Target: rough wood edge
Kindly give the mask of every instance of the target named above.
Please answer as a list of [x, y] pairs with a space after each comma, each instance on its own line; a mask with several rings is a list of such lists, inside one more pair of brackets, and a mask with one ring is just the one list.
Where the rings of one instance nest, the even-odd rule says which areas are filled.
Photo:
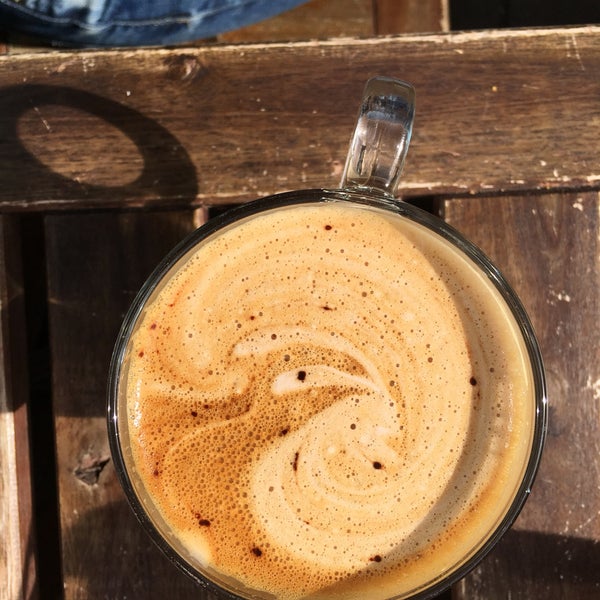
[[17, 600], [31, 600], [37, 597], [33, 509], [28, 434], [26, 362], [24, 335], [24, 316], [22, 282], [19, 278], [21, 271], [20, 242], [17, 218], [2, 216], [0, 220], [0, 368], [0, 460], [1, 471], [0, 516], [1, 543], [3, 547], [0, 557], [0, 597]]
[[242, 52], [246, 50], [255, 51], [284, 48], [291, 49], [330, 47], [366, 47], [385, 44], [442, 44], [457, 45], [485, 41], [499, 41], [513, 39], [526, 39], [551, 37], [596, 36], [600, 36], [600, 25], [576, 26], [479, 30], [433, 33], [409, 33], [361, 38], [351, 37], [339, 37], [327, 39], [314, 39], [286, 42], [217, 43], [204, 45], [185, 45], [174, 47], [154, 48], [76, 49], [45, 50], [38, 52], [28, 52], [0, 55], [0, 64], [11, 61], [43, 60], [50, 57], [81, 56], [89, 59], [99, 57], [119, 56], [125, 61], [142, 55], [167, 56], [175, 53], [196, 53], [201, 54]]

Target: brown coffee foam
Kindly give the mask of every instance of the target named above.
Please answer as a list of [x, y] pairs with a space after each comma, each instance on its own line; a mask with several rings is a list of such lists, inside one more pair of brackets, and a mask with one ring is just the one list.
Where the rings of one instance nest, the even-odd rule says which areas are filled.
[[[446, 244], [415, 225], [381, 213], [338, 205], [294, 207], [264, 215], [229, 231], [205, 244], [148, 307], [130, 346], [127, 388], [132, 443], [137, 469], [169, 526], [182, 537], [196, 559], [255, 588], [268, 590], [280, 597], [297, 598], [323, 590], [333, 597], [372, 588], [402, 593], [456, 563], [467, 546], [477, 546], [511, 499], [529, 446], [532, 415], [531, 382], [512, 319], [487, 281], [456, 254], [448, 258]], [[481, 510], [496, 505], [501, 508], [480, 526]]]

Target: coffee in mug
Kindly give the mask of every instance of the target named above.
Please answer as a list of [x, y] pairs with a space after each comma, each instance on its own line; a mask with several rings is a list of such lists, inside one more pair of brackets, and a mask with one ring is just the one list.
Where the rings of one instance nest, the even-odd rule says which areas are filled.
[[368, 84], [340, 191], [308, 190], [282, 194], [251, 203], [209, 222], [184, 241], [150, 278], [126, 319], [113, 359], [109, 405], [111, 442], [118, 471], [135, 512], [167, 555], [202, 584], [242, 598], [323, 599], [426, 597], [450, 585], [476, 564], [514, 520], [529, 492], [542, 448], [546, 417], [543, 371], [535, 336], [521, 304], [501, 275], [481, 252], [440, 220], [392, 197], [408, 142], [412, 120], [412, 90], [406, 84], [379, 78]]

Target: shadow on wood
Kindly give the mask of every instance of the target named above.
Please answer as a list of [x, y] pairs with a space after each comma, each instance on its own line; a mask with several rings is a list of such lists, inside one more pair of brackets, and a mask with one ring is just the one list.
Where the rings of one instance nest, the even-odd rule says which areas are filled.
[[[24, 84], [3, 88], [0, 92], [0, 201], [14, 197], [15, 190], [20, 190], [23, 210], [27, 210], [27, 200], [35, 189], [43, 189], [48, 196], [43, 200], [84, 200], [95, 208], [102, 210], [115, 206], [116, 199], [129, 197], [134, 205], [150, 197], [176, 196], [184, 207], [195, 199], [197, 191], [196, 169], [186, 151], [176, 137], [154, 120], [123, 104], [96, 94], [66, 86], [32, 85]], [[82, 152], [92, 155], [97, 167], [96, 181], [88, 181], [77, 176], [77, 164]], [[31, 143], [26, 143], [28, 113], [39, 127], [35, 136], [30, 135]], [[48, 110], [60, 111], [51, 126], [42, 114]], [[56, 136], [51, 136], [55, 121], [69, 131]], [[112, 145], [98, 141], [112, 132]], [[115, 164], [113, 154], [128, 164]], [[125, 179], [117, 174], [125, 166], [127, 173]], [[130, 146], [120, 153], [119, 144]]]
[[[597, 540], [554, 534], [512, 529], [505, 536], [494, 551], [468, 577], [464, 583], [476, 581], [476, 589], [471, 589], [467, 598], [493, 600], [505, 599], [506, 587], [505, 578], [507, 573], [519, 573], [520, 588], [512, 592], [511, 598], [521, 600], [539, 597], [535, 591], [543, 589], [546, 584], [549, 589], [557, 590], [556, 582], [560, 580], [566, 597], [581, 598], [597, 598], [600, 591], [598, 576], [600, 569], [600, 545]], [[556, 592], [550, 597], [557, 598]], [[576, 590], [576, 595], [571, 595]]]

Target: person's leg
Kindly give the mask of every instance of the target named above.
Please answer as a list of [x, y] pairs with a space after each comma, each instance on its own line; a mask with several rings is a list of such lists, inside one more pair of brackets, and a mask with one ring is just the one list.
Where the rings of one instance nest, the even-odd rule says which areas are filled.
[[212, 37], [218, 34], [260, 21], [302, 4], [308, 0], [0, 0], [0, 30], [23, 33], [42, 38], [55, 44], [82, 46], [128, 46], [165, 45]]

